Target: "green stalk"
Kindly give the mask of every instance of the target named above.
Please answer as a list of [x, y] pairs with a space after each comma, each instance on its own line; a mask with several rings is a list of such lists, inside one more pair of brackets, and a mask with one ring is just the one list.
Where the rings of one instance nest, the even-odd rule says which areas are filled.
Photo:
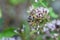
[[25, 36], [25, 40], [30, 40], [30, 30], [28, 22], [25, 20], [24, 22], [25, 28], [25, 32], [24, 30]]
[[40, 4], [45, 7], [47, 7], [44, 3], [40, 1]]

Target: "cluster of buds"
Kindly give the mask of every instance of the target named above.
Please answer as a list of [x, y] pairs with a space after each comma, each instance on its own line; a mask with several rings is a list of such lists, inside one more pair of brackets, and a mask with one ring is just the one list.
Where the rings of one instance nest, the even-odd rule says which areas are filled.
[[[31, 26], [31, 31], [37, 30], [36, 34], [37, 33], [39, 35], [43, 33], [43, 37], [44, 36], [43, 39], [47, 37], [56, 38], [57, 38], [60, 33], [60, 20], [53, 20], [52, 22], [48, 22], [50, 19], [49, 12], [48, 8], [41, 7], [35, 8], [33, 6], [31, 7], [30, 8], [29, 14], [30, 12], [28, 19], [28, 21]], [[56, 32], [58, 33], [53, 33], [53, 34], [52, 36], [51, 32]], [[42, 24], [43, 24], [43, 26], [39, 25]], [[46, 23], [47, 22], [49, 23]], [[45, 34], [46, 35], [44, 35], [44, 34]]]
[[45, 21], [50, 19], [49, 12], [48, 8], [40, 7], [37, 8], [33, 9], [35, 8], [30, 8], [30, 13], [29, 11], [30, 15], [28, 18], [28, 22], [31, 24], [39, 24]]
[[60, 28], [60, 20], [53, 20], [53, 21], [49, 23], [49, 22], [44, 25], [53, 31]]
[[[60, 34], [60, 20], [53, 20], [53, 21], [46, 23], [44, 27], [43, 28], [44, 33], [45, 31], [45, 35], [48, 35], [43, 37], [47, 37], [48, 36], [55, 39], [58, 39], [58, 37]], [[52, 34], [52, 32], [53, 32], [53, 33]]]

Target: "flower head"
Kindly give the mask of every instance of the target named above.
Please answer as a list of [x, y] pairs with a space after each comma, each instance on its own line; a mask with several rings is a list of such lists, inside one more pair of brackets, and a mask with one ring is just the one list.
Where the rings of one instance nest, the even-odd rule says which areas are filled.
[[[40, 7], [34, 9], [32, 5], [32, 8], [30, 8], [31, 12], [30, 10], [30, 16], [27, 18], [31, 18], [29, 20], [31, 19], [31, 21], [37, 23], [38, 21], [38, 25], [41, 21], [50, 19], [50, 16], [48, 15], [49, 11], [48, 8]], [[30, 21], [30, 23], [31, 23], [31, 22]]]

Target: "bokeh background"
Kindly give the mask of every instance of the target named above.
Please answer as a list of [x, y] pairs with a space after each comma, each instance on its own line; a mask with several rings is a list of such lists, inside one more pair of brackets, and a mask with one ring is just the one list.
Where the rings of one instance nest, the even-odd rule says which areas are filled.
[[[60, 0], [0, 0], [0, 40], [44, 40], [41, 38], [43, 35], [42, 34], [39, 34], [38, 36], [35, 35], [37, 37], [33, 38], [34, 36], [32, 36], [32, 38], [30, 37], [30, 33], [31, 33], [31, 36], [36, 31], [30, 32], [30, 27], [29, 27], [29, 23], [27, 22], [28, 20], [27, 19], [28, 19], [29, 13], [27, 12], [29, 10], [29, 8], [32, 4], [36, 9], [37, 7], [44, 7], [49, 9], [49, 14], [51, 18], [50, 21], [55, 20], [55, 19], [60, 19]], [[60, 40], [59, 38], [60, 38], [60, 37], [58, 37], [58, 40]], [[48, 39], [48, 40], [53, 40], [53, 39]], [[21, 30], [22, 29], [22, 31]], [[22, 32], [22, 31], [24, 31]], [[32, 8], [31, 8], [32, 9]]]

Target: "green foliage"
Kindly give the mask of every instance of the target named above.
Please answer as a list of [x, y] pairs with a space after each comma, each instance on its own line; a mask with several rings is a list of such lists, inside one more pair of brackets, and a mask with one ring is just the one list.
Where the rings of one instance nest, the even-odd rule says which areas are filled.
[[[35, 8], [41, 6], [48, 8], [49, 8], [50, 13], [48, 14], [53, 18], [58, 18], [58, 15], [54, 13], [53, 9], [50, 7], [48, 7], [49, 3], [48, 4], [48, 0], [39, 0], [37, 3], [32, 0], [33, 1], [32, 6], [33, 4]], [[26, 21], [24, 22], [25, 28], [25, 34], [26, 40], [29, 40], [30, 38], [29, 39], [30, 35], [32, 35], [36, 32], [38, 32], [36, 30], [31, 32], [30, 31], [29, 27], [27, 22]], [[35, 40], [42, 40], [42, 36], [44, 35], [40, 35], [36, 37]], [[45, 21], [46, 23], [46, 20]], [[27, 34], [28, 34], [28, 35], [27, 36]]]
[[22, 3], [26, 0], [9, 0], [9, 3], [12, 5], [19, 5], [17, 4]]
[[36, 37], [36, 40], [42, 40], [42, 36], [44, 35], [38, 35], [40, 36]]
[[25, 36], [25, 40], [30, 40], [30, 28], [28, 23], [25, 19], [23, 22], [25, 22], [23, 24], [25, 27], [25, 32], [24, 30]]
[[53, 9], [51, 8], [49, 8], [50, 14], [51, 17], [54, 18], [58, 18], [58, 15], [54, 13]]
[[51, 8], [53, 7], [48, 7], [49, 4], [48, 0], [39, 0], [36, 4], [35, 2], [33, 3], [34, 7], [38, 7], [41, 6], [49, 8], [50, 13], [48, 14], [52, 17], [50, 18], [58, 18], [58, 15], [54, 13], [53, 9]]
[[3, 25], [4, 19], [2, 18], [0, 18], [0, 27], [4, 26]]
[[[20, 24], [25, 26], [25, 31], [21, 34], [24, 39], [25, 40], [30, 40], [30, 35], [35, 34], [33, 33], [38, 32], [36, 30], [31, 32], [30, 33], [30, 28], [28, 22], [25, 20]], [[0, 38], [3, 37], [11, 37], [17, 33], [14, 32], [14, 28], [9, 28], [7, 29], [1, 33], [0, 34]], [[40, 6], [47, 7], [48, 9], [48, 5], [49, 3], [45, 0], [40, 0], [36, 3], [35, 4], [34, 0], [30, 0], [32, 1], [32, 6], [33, 4], [35, 8]], [[26, 0], [9, 0], [10, 4], [13, 5], [19, 5], [17, 4], [22, 3]], [[49, 10], [50, 11], [49, 15], [53, 18], [58, 18], [58, 15], [54, 13], [53, 9], [50, 7]], [[42, 36], [41, 38], [42, 35], [40, 35], [35, 39], [38, 40], [42, 40]], [[0, 17], [1, 15], [1, 9], [0, 11]], [[0, 20], [0, 24], [2, 21], [3, 20]], [[46, 20], [45, 21], [46, 23]]]
[[14, 32], [14, 28], [9, 28], [5, 30], [1, 33], [0, 34], [0, 38], [3, 37], [11, 37], [17, 33]]
[[38, 31], [34, 30], [30, 32], [30, 35], [32, 35]]
[[38, 0], [37, 4], [35, 1], [33, 4], [35, 7], [44, 6], [42, 7], [47, 7], [48, 3], [47, 4], [46, 0]]

